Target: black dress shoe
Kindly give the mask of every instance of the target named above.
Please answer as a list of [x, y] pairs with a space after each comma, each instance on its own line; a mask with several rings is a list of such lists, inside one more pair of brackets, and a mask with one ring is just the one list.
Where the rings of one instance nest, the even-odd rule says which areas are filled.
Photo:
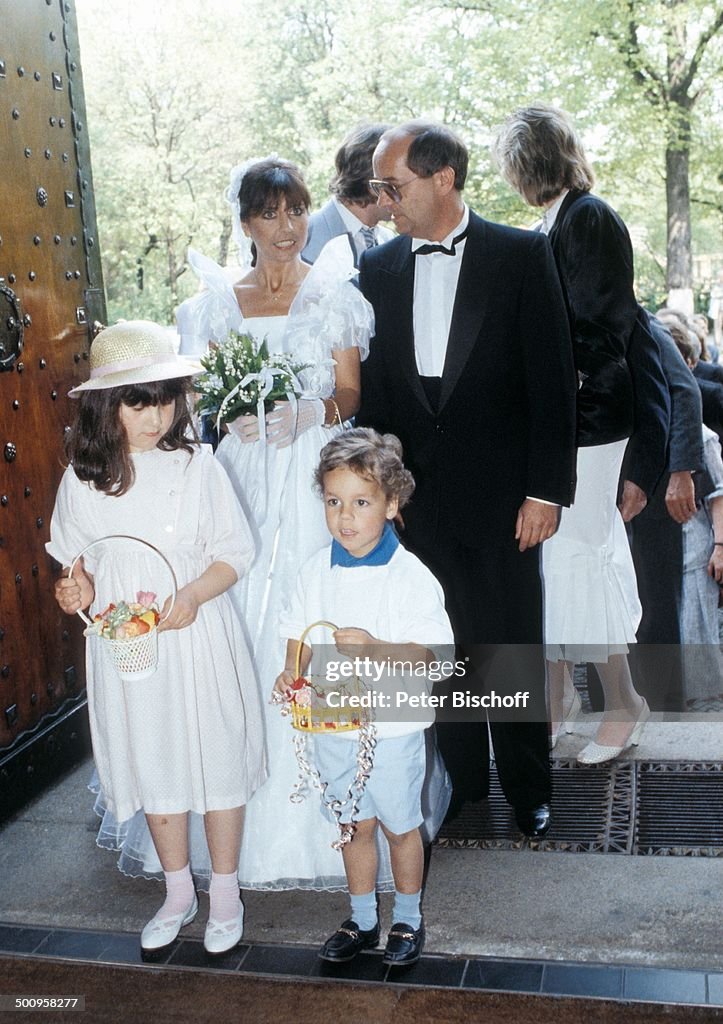
[[515, 808], [515, 820], [521, 832], [529, 838], [536, 839], [542, 838], [549, 830], [551, 824], [550, 813], [550, 806], [547, 802], [530, 808]]
[[420, 959], [425, 937], [423, 919], [418, 929], [415, 930], [405, 923], [394, 923], [389, 933], [382, 963], [396, 967], [407, 966], [415, 963]]
[[380, 929], [378, 920], [373, 928], [369, 930], [361, 930], [353, 919], [349, 919], [342, 923], [335, 933], [327, 939], [318, 955], [323, 960], [335, 963], [342, 963], [350, 961], [363, 949], [375, 948], [379, 942]]

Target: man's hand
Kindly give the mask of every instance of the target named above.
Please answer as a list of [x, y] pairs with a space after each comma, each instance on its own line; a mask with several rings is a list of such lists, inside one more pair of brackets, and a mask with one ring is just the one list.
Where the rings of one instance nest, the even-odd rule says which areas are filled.
[[556, 532], [559, 522], [560, 506], [547, 504], [528, 497], [519, 509], [516, 522], [515, 537], [519, 542], [519, 550], [522, 552], [548, 539]]
[[678, 471], [671, 474], [665, 497], [666, 506], [669, 514], [678, 523], [683, 524], [692, 518], [696, 513], [695, 490], [691, 471]]
[[644, 491], [636, 484], [629, 480], [625, 480], [619, 509], [625, 523], [629, 522], [645, 508], [647, 504], [647, 498]]

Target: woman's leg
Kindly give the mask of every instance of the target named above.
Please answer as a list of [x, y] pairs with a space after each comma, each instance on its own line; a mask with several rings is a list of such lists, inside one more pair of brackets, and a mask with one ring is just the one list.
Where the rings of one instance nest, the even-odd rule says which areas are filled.
[[601, 746], [625, 747], [644, 707], [644, 700], [635, 690], [628, 663], [627, 655], [617, 654], [610, 656], [607, 663], [597, 663], [596, 666], [603, 690], [605, 705], [604, 714], [594, 741]]
[[549, 717], [551, 741], [553, 746], [557, 739], [563, 722], [572, 709], [575, 695], [575, 691], [572, 678], [573, 664], [565, 661], [547, 661], [547, 670], [548, 713]]

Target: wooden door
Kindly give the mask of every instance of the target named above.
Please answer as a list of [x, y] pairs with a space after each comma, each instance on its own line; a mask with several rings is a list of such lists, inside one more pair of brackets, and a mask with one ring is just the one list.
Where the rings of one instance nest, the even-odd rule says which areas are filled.
[[0, 817], [61, 769], [64, 759], [78, 754], [84, 734], [84, 642], [80, 622], [61, 614], [52, 596], [56, 568], [45, 551], [55, 493], [63, 468], [63, 437], [70, 415], [69, 387], [87, 376], [87, 354], [94, 320], [105, 321], [104, 304], [74, 4], [63, 0], [0, 0], [0, 449], [0, 559]]

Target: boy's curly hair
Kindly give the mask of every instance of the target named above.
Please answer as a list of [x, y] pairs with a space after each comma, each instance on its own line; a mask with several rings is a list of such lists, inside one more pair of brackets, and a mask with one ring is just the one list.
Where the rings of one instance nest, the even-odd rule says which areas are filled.
[[313, 477], [318, 494], [323, 494], [325, 474], [338, 468], [347, 468], [364, 478], [374, 481], [383, 491], [387, 500], [397, 498], [400, 510], [408, 503], [415, 488], [415, 483], [411, 472], [404, 467], [402, 460], [402, 444], [394, 434], [381, 434], [370, 428], [354, 428], [341, 432], [321, 450], [319, 464]]

